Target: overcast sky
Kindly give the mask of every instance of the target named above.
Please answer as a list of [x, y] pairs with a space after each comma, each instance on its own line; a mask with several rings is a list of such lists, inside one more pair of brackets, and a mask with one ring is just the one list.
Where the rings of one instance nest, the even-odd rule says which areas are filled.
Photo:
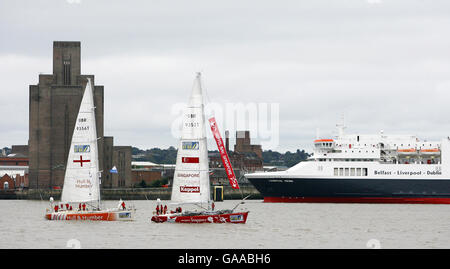
[[[6, 0], [0, 2], [0, 147], [28, 143], [28, 97], [30, 84], [38, 84], [38, 73], [52, 73], [52, 41], [81, 41], [82, 74], [94, 74], [96, 84], [105, 86], [105, 135], [114, 136], [114, 145], [129, 145], [145, 148], [178, 146], [178, 139], [173, 135], [172, 126], [179, 115], [173, 113], [177, 104], [187, 103], [196, 71], [202, 71], [204, 85], [210, 101], [224, 107], [228, 104], [256, 105], [278, 108], [280, 112], [269, 120], [276, 121], [273, 136], [280, 135], [277, 143], [268, 143], [260, 133], [254, 132], [254, 142], [263, 144], [263, 149], [283, 150], [310, 149], [318, 127], [322, 138], [334, 135], [336, 124], [344, 113], [348, 133], [374, 134], [382, 130], [387, 134], [414, 134], [427, 140], [440, 139], [450, 134], [450, 1], [401, 0], [259, 0], [255, 1], [167, 0], [123, 1], [54, 0], [38, 1]], [[232, 126], [219, 126], [223, 132]]]

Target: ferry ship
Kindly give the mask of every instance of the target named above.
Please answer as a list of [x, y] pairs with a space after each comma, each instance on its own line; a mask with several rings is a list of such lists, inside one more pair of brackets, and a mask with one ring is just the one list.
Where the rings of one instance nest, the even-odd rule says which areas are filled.
[[300, 163], [285, 171], [252, 173], [244, 175], [264, 197], [264, 202], [334, 203], [405, 203], [428, 204], [450, 204], [450, 136], [439, 141], [422, 141], [415, 135], [387, 135], [382, 131], [376, 135], [344, 134], [344, 124], [337, 124], [338, 133], [335, 137], [324, 139], [317, 138], [314, 142], [313, 154], [305, 161]]

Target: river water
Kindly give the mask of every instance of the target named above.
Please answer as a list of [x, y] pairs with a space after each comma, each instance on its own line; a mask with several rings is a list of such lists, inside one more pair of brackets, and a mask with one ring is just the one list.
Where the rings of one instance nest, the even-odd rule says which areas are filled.
[[[137, 210], [134, 222], [48, 221], [44, 219], [45, 208], [49, 206], [49, 202], [41, 201], [15, 200], [0, 200], [0, 248], [31, 248], [46, 249], [74, 247], [95, 249], [100, 248], [201, 249], [205, 248], [222, 249], [355, 249], [380, 248], [385, 249], [450, 248], [450, 205], [346, 204], [283, 204], [265, 203], [255, 200], [248, 201], [240, 208], [250, 210], [247, 224], [158, 224], [150, 222], [151, 213], [156, 206], [156, 201], [127, 201], [128, 205], [133, 204]], [[215, 204], [217, 209], [231, 208], [239, 201], [226, 201]], [[112, 207], [117, 206], [117, 201], [104, 201], [105, 206]]]

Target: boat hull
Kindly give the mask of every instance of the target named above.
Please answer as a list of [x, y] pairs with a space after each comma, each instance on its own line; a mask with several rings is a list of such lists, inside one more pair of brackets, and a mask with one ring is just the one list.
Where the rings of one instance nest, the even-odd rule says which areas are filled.
[[47, 213], [44, 217], [48, 220], [79, 220], [102, 221], [128, 221], [133, 220], [133, 212], [129, 210], [122, 211], [91, 211], [93, 212], [87, 211], [79, 212], [69, 211], [55, 212]]
[[262, 195], [264, 198], [264, 202], [285, 203], [397, 203], [420, 204], [450, 204], [450, 179], [367, 179], [355, 178], [351, 179], [339, 178], [340, 179], [328, 178], [248, 178], [249, 180]]
[[246, 223], [247, 217], [249, 212], [237, 212], [239, 213], [220, 214], [198, 215], [191, 216], [175, 215], [177, 214], [171, 215], [154, 215], [150, 220], [157, 223], [162, 223], [166, 222], [171, 223], [231, 223], [242, 224]]

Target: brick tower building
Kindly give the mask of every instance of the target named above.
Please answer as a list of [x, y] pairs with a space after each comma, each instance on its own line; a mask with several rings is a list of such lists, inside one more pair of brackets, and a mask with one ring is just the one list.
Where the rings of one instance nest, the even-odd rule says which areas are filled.
[[[104, 138], [104, 86], [95, 85], [94, 75], [81, 75], [81, 53], [80, 42], [66, 42], [54, 41], [53, 46], [53, 74], [40, 74], [38, 85], [30, 85], [29, 94], [29, 178], [30, 188], [43, 188], [62, 187], [64, 178], [66, 163], [76, 119], [88, 77], [90, 77], [94, 87], [94, 101], [96, 109], [96, 122], [98, 141], [100, 171], [103, 170], [102, 179], [103, 187], [117, 187], [118, 182], [131, 181], [131, 170], [112, 175], [108, 172], [114, 165], [114, 156], [113, 137]], [[129, 160], [131, 167], [131, 146], [129, 156], [121, 155], [124, 160], [115, 160], [123, 162]], [[122, 186], [127, 186], [125, 182]], [[125, 177], [119, 179], [116, 177]]]

